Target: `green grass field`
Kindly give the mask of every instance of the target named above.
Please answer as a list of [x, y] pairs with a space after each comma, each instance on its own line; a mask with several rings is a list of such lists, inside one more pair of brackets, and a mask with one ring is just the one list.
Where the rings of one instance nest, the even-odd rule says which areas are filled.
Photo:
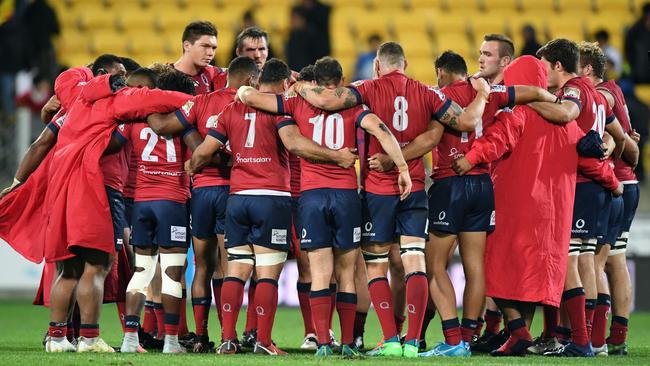
[[[42, 338], [48, 322], [48, 311], [40, 307], [32, 306], [30, 301], [0, 301], [0, 319], [4, 330], [0, 335], [0, 365], [50, 365], [54, 366], [69, 365], [209, 365], [219, 364], [244, 366], [249, 365], [319, 365], [344, 364], [389, 365], [393, 366], [420, 363], [479, 365], [491, 365], [550, 364], [646, 365], [650, 363], [650, 313], [634, 313], [630, 321], [631, 327], [629, 339], [630, 353], [629, 357], [614, 357], [594, 359], [568, 359], [546, 358], [539, 356], [528, 356], [524, 358], [493, 358], [489, 356], [474, 356], [468, 359], [423, 359], [411, 360], [395, 358], [367, 358], [360, 360], [344, 360], [336, 357], [324, 359], [315, 359], [311, 353], [300, 352], [298, 349], [303, 337], [302, 321], [298, 309], [282, 308], [278, 310], [273, 337], [278, 346], [291, 353], [285, 357], [265, 357], [246, 354], [233, 356], [221, 356], [214, 354], [165, 355], [152, 352], [142, 355], [103, 354], [97, 355], [83, 354], [46, 354], [41, 345]], [[121, 332], [114, 305], [104, 305], [101, 326], [102, 336], [110, 345], [117, 346], [121, 344]], [[379, 326], [375, 315], [372, 311], [368, 317], [365, 338], [367, 346], [375, 344], [380, 338]], [[430, 345], [442, 338], [438, 319], [434, 319], [427, 335], [427, 340]], [[218, 339], [219, 329], [214, 311], [210, 320], [210, 331], [212, 338]], [[539, 315], [533, 331], [538, 334], [541, 328]], [[243, 326], [243, 317], [240, 316], [240, 330]], [[191, 319], [191, 311], [188, 307], [188, 315]], [[189, 328], [193, 328], [192, 321]]]

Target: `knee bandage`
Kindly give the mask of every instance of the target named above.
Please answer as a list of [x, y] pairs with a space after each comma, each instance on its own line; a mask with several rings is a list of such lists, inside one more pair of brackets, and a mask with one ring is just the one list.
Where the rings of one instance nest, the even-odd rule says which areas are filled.
[[186, 253], [161, 253], [160, 256], [161, 267], [162, 283], [162, 289], [161, 293], [178, 298], [182, 298], [182, 286], [179, 277], [179, 280], [172, 279], [167, 273], [167, 269], [174, 267], [181, 267], [181, 272], [185, 262], [186, 257]]
[[424, 256], [425, 242], [424, 240], [421, 241], [413, 242], [402, 244], [401, 243], [400, 249], [400, 253], [401, 257], [403, 257], [411, 255], [419, 255]]
[[580, 250], [582, 245], [582, 240], [579, 238], [572, 238], [570, 239], [569, 250], [569, 256], [577, 256], [580, 254]]
[[[135, 266], [136, 270], [128, 284], [126, 292], [139, 293], [146, 296], [148, 287], [155, 274], [156, 264], [158, 260], [158, 255], [151, 256], [147, 255], [143, 255], [135, 253]], [[141, 271], [137, 271], [138, 267], [143, 269]]]
[[228, 262], [235, 262], [250, 265], [255, 265], [255, 257], [251, 249], [247, 246], [241, 246], [234, 248], [227, 248], [228, 259], [227, 257]]
[[272, 253], [263, 253], [255, 255], [255, 260], [256, 266], [271, 266], [281, 264], [285, 262], [287, 258], [287, 252], [276, 252]]
[[388, 257], [389, 253], [388, 251], [381, 253], [374, 253], [363, 250], [362, 249], [362, 254], [365, 262], [368, 263], [387, 263], [388, 261]]
[[625, 253], [626, 251], [629, 236], [629, 232], [622, 232], [620, 237], [617, 238], [615, 244], [611, 246], [609, 253], [609, 256], [612, 256]]
[[594, 254], [596, 253], [597, 243], [597, 239], [586, 239], [588, 240], [583, 240], [581, 246], [580, 251], [580, 255], [589, 254]]

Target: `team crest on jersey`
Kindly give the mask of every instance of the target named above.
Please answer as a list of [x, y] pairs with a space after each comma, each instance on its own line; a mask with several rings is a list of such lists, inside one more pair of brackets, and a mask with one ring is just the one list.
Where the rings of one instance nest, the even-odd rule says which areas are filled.
[[200, 79], [201, 77], [202, 82], [207, 86], [209, 86], [209, 81], [206, 75], [205, 74], [201, 74]]
[[190, 100], [189, 100], [181, 107], [183, 111], [186, 116], [189, 116], [191, 110], [194, 104], [194, 102]]
[[567, 87], [563, 89], [563, 97], [568, 98], [566, 97], [570, 98], [579, 99], [580, 97], [580, 90], [577, 88], [569, 87]]
[[506, 86], [502, 85], [492, 85], [491, 88], [491, 93], [503, 93], [507, 91]]
[[445, 94], [438, 88], [436, 87], [428, 86], [428, 89], [436, 93], [440, 99], [444, 101], [446, 98]]

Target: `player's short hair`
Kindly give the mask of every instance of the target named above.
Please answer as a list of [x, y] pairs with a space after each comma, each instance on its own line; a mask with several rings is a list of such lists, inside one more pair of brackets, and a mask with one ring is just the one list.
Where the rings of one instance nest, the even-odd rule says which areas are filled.
[[301, 69], [298, 78], [297, 76], [297, 81], [306, 81], [310, 82], [316, 80], [314, 72], [314, 65], [307, 65]]
[[451, 50], [447, 50], [440, 55], [435, 61], [435, 68], [444, 70], [448, 73], [451, 73], [461, 75], [466, 75], [468, 69], [464, 58], [460, 55]]
[[232, 74], [232, 76], [245, 77], [250, 75], [257, 76], [259, 70], [254, 60], [248, 57], [244, 56], [240, 56], [233, 59], [230, 63], [228, 67], [228, 72], [229, 78]]
[[606, 64], [607, 62], [607, 57], [599, 46], [597, 42], [587, 42], [583, 41], [578, 44], [578, 48], [580, 53], [580, 66], [583, 68], [587, 66], [587, 65], [591, 65], [594, 73], [596, 77], [600, 78], [604, 78]]
[[400, 44], [396, 42], [385, 42], [379, 46], [377, 53], [377, 57], [382, 61], [387, 64], [396, 66], [404, 64], [405, 58], [404, 50]]
[[111, 67], [116, 64], [121, 64], [122, 61], [120, 57], [112, 54], [102, 54], [94, 60], [91, 70], [93, 75], [96, 76], [105, 73], [107, 73], [106, 69]]
[[149, 68], [143, 68], [141, 67], [132, 72], [131, 73], [129, 77], [143, 77], [149, 79], [149, 80], [154, 87], [158, 87], [158, 74], [151, 69]]
[[160, 75], [164, 73], [173, 71], [174, 69], [173, 65], [165, 63], [153, 63], [155, 64], [151, 64], [148, 68], [158, 75]]
[[191, 77], [179, 71], [175, 70], [171, 70], [163, 73], [158, 76], [158, 81], [157, 86], [161, 89], [165, 90], [169, 90], [181, 92], [186, 94], [195, 95], [195, 87], [194, 82]]
[[277, 83], [290, 78], [291, 72], [287, 64], [283, 61], [276, 58], [272, 58], [266, 62], [262, 69], [262, 72], [260, 78], [260, 83]]
[[134, 60], [128, 57], [120, 57], [121, 61], [128, 75], [135, 71], [141, 68], [141, 65], [139, 64]]
[[185, 28], [182, 35], [182, 42], [188, 41], [191, 44], [195, 44], [196, 40], [205, 35], [217, 37], [218, 31], [216, 27], [211, 22], [207, 21], [196, 21], [188, 24]]
[[331, 57], [327, 56], [316, 61], [314, 68], [314, 76], [317, 83], [322, 86], [327, 85], [338, 85], [341, 80], [343, 76], [342, 68], [339, 62], [335, 59]]
[[491, 41], [495, 41], [499, 42], [499, 59], [507, 56], [514, 59], [514, 44], [512, 40], [508, 37], [502, 34], [488, 34], [484, 36], [484, 41], [488, 42]]
[[579, 50], [576, 43], [567, 39], [559, 38], [550, 41], [537, 51], [536, 55], [540, 58], [544, 58], [551, 63], [555, 63], [559, 61], [567, 73], [576, 73], [580, 56]]
[[243, 43], [245, 38], [250, 38], [254, 40], [263, 38], [268, 46], [269, 42], [268, 37], [268, 33], [260, 28], [255, 26], [246, 28], [239, 33], [236, 39], [236, 46], [237, 50], [242, 51], [243, 49]]

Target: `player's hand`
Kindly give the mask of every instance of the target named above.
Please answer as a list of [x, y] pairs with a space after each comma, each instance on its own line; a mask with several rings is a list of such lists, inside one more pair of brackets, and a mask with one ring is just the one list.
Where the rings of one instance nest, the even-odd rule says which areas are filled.
[[635, 129], [631, 130], [629, 135], [631, 139], [637, 143], [637, 145], [640, 141], [640, 135]]
[[398, 180], [398, 184], [400, 192], [400, 200], [404, 200], [410, 195], [412, 187], [412, 183], [408, 168], [409, 167], [404, 167], [406, 168], [401, 169], [399, 173]]
[[456, 173], [457, 174], [461, 176], [473, 169], [473, 165], [463, 156], [455, 160], [452, 164], [452, 168]]
[[192, 160], [186, 160], [184, 164], [184, 169], [188, 175], [188, 176], [193, 177], [195, 173], [192, 166], [191, 161]]
[[614, 197], [618, 197], [622, 195], [624, 191], [624, 185], [621, 183], [619, 183], [618, 187], [613, 191], [612, 192], [612, 193]]
[[338, 154], [337, 165], [345, 169], [349, 168], [354, 165], [358, 157], [357, 153], [357, 149], [351, 149], [346, 147], [342, 149], [338, 150]]
[[490, 92], [490, 86], [484, 78], [479, 78], [473, 77], [469, 79], [472, 86], [477, 92], [477, 93], [482, 94], [487, 98], [489, 96]]
[[381, 172], [386, 172], [392, 170], [394, 167], [394, 163], [388, 155], [380, 153], [377, 153], [368, 159], [369, 163], [369, 169]]
[[50, 113], [54, 113], [58, 111], [60, 109], [61, 105], [61, 104], [56, 95], [53, 95], [47, 102], [44, 106], [43, 108], [46, 112]]

